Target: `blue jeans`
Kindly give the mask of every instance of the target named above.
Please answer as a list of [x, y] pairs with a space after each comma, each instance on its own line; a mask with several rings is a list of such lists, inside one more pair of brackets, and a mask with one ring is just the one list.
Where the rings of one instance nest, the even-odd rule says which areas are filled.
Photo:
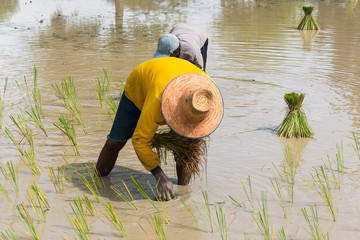
[[125, 92], [123, 92], [120, 101], [116, 114], [112, 127], [109, 134], [107, 138], [114, 141], [119, 141], [124, 142], [131, 138], [135, 129], [137, 125], [138, 120], [140, 116], [141, 112], [132, 101], [125, 96]]

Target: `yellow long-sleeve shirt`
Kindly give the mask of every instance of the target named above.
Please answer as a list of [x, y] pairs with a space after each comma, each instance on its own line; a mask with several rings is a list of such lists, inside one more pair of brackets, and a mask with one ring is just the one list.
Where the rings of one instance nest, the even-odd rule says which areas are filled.
[[159, 157], [151, 148], [152, 139], [159, 125], [164, 125], [165, 121], [161, 111], [161, 100], [162, 94], [167, 84], [173, 79], [182, 74], [189, 73], [198, 73], [209, 77], [206, 73], [188, 61], [179, 58], [171, 57], [165, 57], [148, 60], [144, 62], [134, 69], [127, 79], [125, 87], [125, 95], [130, 100], [138, 107], [141, 112], [141, 114], [134, 132], [132, 139], [133, 146], [140, 161], [147, 170], [152, 170], [161, 164]]

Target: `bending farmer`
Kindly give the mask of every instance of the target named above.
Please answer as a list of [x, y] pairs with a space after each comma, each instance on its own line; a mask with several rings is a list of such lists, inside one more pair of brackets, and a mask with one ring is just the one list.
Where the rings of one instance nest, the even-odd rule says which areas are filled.
[[217, 87], [207, 74], [197, 67], [186, 60], [174, 57], [160, 57], [144, 62], [134, 69], [127, 80], [112, 127], [104, 146], [100, 153], [96, 167], [101, 176], [109, 175], [114, 166], [119, 152], [125, 145], [128, 139], [132, 138], [132, 142], [136, 153], [143, 166], [152, 173], [157, 182], [157, 189], [160, 199], [167, 200], [174, 198], [173, 186], [170, 180], [160, 167], [160, 158], [151, 148], [152, 139], [159, 126], [166, 124], [176, 133], [185, 137], [198, 138], [207, 136], [213, 132], [220, 123], [223, 115], [223, 104], [221, 94]]

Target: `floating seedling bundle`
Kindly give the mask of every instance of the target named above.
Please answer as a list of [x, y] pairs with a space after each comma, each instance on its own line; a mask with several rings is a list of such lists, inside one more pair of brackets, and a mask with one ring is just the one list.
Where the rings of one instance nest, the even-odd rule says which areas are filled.
[[167, 155], [169, 152], [177, 156], [177, 160], [182, 162], [181, 164], [185, 165], [185, 171], [192, 174], [192, 176], [200, 174], [200, 168], [202, 164], [206, 162], [207, 144], [206, 139], [203, 138], [197, 139], [188, 138], [181, 136], [170, 130], [164, 130], [159, 132], [154, 135], [151, 147], [156, 150], [160, 157], [161, 161], [166, 162]]
[[315, 7], [309, 6], [303, 6], [303, 10], [305, 14], [305, 15], [299, 25], [297, 29], [300, 30], [320, 30], [320, 28], [315, 20], [311, 14], [314, 8]]
[[293, 92], [284, 94], [284, 99], [288, 106], [288, 112], [286, 116], [280, 125], [277, 129], [277, 135], [281, 137], [294, 138], [292, 137], [299, 138], [312, 138], [313, 134], [312, 130], [308, 124], [307, 119], [305, 114], [302, 110], [302, 105], [305, 95], [301, 93], [300, 94]]

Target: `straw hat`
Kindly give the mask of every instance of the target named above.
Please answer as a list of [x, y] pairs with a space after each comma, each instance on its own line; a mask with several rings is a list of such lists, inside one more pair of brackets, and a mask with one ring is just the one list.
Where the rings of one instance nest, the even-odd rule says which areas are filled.
[[173, 79], [166, 87], [162, 95], [161, 108], [165, 121], [174, 132], [185, 137], [192, 138], [200, 138], [208, 136], [215, 130], [222, 120], [223, 114], [223, 102], [221, 94], [218, 88], [213, 81], [204, 75], [191, 73], [187, 74], [183, 74]]

